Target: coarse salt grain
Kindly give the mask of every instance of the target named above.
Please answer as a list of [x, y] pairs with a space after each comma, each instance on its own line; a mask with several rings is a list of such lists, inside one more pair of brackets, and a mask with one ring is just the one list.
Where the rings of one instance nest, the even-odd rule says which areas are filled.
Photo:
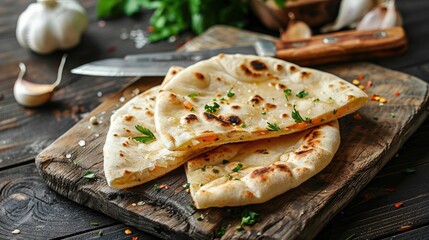
[[64, 156], [68, 159], [69, 159], [73, 156], [69, 153]]
[[99, 123], [97, 117], [96, 116], [92, 116], [89, 120], [92, 125], [97, 125]]
[[86, 144], [87, 143], [83, 140], [80, 140], [78, 143], [79, 146], [84, 147]]
[[12, 231], [12, 234], [19, 234], [20, 232], [20, 230], [18, 229], [16, 229]]
[[120, 103], [121, 102], [125, 102], [125, 97], [123, 96], [119, 98]]

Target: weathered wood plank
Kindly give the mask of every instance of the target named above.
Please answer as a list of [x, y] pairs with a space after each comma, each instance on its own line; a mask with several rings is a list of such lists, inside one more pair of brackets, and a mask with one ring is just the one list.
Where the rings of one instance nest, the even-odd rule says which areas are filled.
[[[108, 187], [103, 176], [101, 148], [108, 125], [108, 121], [89, 130], [88, 117], [73, 128], [44, 151], [37, 160], [42, 176], [52, 188], [73, 200], [103, 212], [126, 223], [164, 238], [171, 238], [187, 236], [198, 239], [210, 238], [223, 226], [229, 226], [225, 238], [237, 237], [254, 239], [263, 236], [283, 239], [304, 238], [311, 238], [347, 203], [357, 194], [394, 155], [402, 144], [417, 128], [427, 116], [428, 87], [426, 83], [407, 75], [364, 63], [333, 66], [324, 70], [335, 73], [350, 81], [362, 73], [373, 82], [373, 87], [367, 89], [368, 95], [377, 94], [388, 98], [388, 103], [380, 107], [378, 102], [370, 102], [359, 112], [362, 117], [360, 121], [348, 116], [341, 120], [342, 144], [336, 156], [330, 165], [318, 175], [299, 187], [264, 204], [249, 206], [252, 210], [261, 213], [262, 222], [242, 232], [235, 231], [234, 227], [239, 224], [240, 208], [210, 209], [196, 212], [187, 207], [191, 202], [190, 196], [181, 187], [186, 181], [183, 169], [179, 169], [159, 179], [132, 189], [117, 191]], [[90, 115], [94, 116], [108, 118], [107, 114], [118, 107], [118, 100], [121, 95], [127, 96], [136, 87], [149, 87], [147, 82], [137, 82], [124, 93], [107, 100]], [[82, 180], [81, 175], [87, 168], [97, 173], [97, 180], [93, 181]], [[151, 187], [154, 183], [170, 185], [169, 189], [155, 190]], [[143, 200], [148, 203], [138, 208], [132, 207], [131, 203]], [[64, 157], [70, 152], [77, 161], [77, 165], [72, 165], [69, 159]], [[200, 214], [207, 215], [206, 221], [199, 222], [195, 219]], [[80, 139], [86, 140], [85, 149], [76, 145]], [[394, 97], [394, 91], [400, 91], [400, 96]], [[99, 138], [93, 139], [95, 133], [101, 134]], [[390, 116], [393, 111], [395, 117]]]
[[[137, 239], [148, 240], [156, 240], [160, 238], [158, 238], [142, 232], [134, 228], [127, 226], [123, 224], [116, 225], [99, 229], [90, 231], [85, 233], [73, 235], [73, 236], [62, 238], [60, 239], [69, 240], [76, 240], [99, 239], [103, 239], [108, 240], [106, 239], [119, 240], [128, 240], [134, 238], [132, 237], [137, 237]], [[131, 232], [131, 234], [125, 234], [125, 230], [127, 230], [128, 228]]]
[[[70, 235], [95, 229], [101, 228], [115, 224], [116, 220], [109, 218], [104, 215], [72, 202], [48, 188], [38, 173], [34, 164], [28, 164], [21, 166], [6, 170], [0, 171], [0, 216], [0, 239], [46, 239]], [[21, 233], [16, 235], [11, 232], [16, 229], [19, 229]], [[94, 222], [91, 226], [92, 221], [97, 223], [95, 227]]]

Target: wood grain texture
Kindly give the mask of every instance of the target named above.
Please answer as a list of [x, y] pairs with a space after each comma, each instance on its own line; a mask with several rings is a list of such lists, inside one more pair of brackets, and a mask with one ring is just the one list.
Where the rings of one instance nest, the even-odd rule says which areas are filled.
[[[121, 105], [118, 99], [124, 95], [128, 100], [130, 92], [135, 88], [142, 90], [160, 81], [138, 81], [121, 93], [103, 103], [88, 116], [55, 142], [38, 156], [36, 163], [48, 185], [60, 193], [77, 202], [95, 209], [142, 230], [166, 239], [188, 236], [197, 239], [209, 239], [223, 226], [228, 226], [224, 239], [233, 237], [255, 239], [262, 236], [282, 239], [313, 238], [335, 214], [359, 192], [394, 155], [405, 141], [420, 125], [427, 115], [428, 85], [420, 80], [405, 74], [364, 63], [333, 66], [324, 69], [350, 81], [363, 73], [374, 85], [366, 90], [369, 95], [377, 94], [389, 100], [384, 106], [372, 101], [359, 111], [362, 120], [357, 120], [349, 115], [340, 120], [342, 143], [339, 150], [330, 165], [319, 174], [302, 185], [264, 204], [253, 205], [248, 208], [261, 214], [261, 222], [243, 232], [235, 232], [235, 226], [239, 225], [241, 208], [213, 208], [201, 211], [195, 211], [189, 207], [191, 199], [182, 186], [187, 182], [182, 168], [156, 180], [135, 188], [118, 191], [108, 187], [103, 176], [101, 151], [108, 126], [108, 118], [113, 110]], [[82, 179], [82, 173], [89, 169], [97, 173], [97, 180]], [[103, 124], [93, 127], [88, 121], [90, 116], [96, 116], [103, 119]], [[167, 184], [171, 188], [158, 190], [152, 188], [152, 184]], [[145, 205], [136, 207], [131, 204], [141, 200], [146, 201]], [[80, 140], [86, 140], [86, 147], [81, 147], [76, 144]], [[209, 216], [200, 222], [195, 219], [201, 214]], [[66, 153], [72, 154], [72, 159], [65, 158]], [[399, 96], [394, 96], [395, 91], [401, 92]], [[75, 166], [71, 160], [77, 161]]]

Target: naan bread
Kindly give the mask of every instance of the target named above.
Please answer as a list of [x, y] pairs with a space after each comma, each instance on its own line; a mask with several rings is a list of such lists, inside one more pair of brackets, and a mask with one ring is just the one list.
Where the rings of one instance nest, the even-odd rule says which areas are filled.
[[[107, 182], [111, 187], [120, 189], [127, 188], [142, 184], [161, 176], [173, 170], [181, 165], [191, 158], [202, 152], [200, 151], [177, 151], [173, 152], [166, 149], [158, 139], [159, 137], [155, 130], [153, 115], [154, 113], [155, 100], [160, 86], [157, 86], [148, 90], [132, 99], [115, 112], [111, 117], [111, 123], [103, 150], [104, 158], [104, 170]], [[132, 138], [143, 134], [136, 130], [135, 125], [140, 125], [152, 131], [157, 139], [149, 143], [140, 143]], [[168, 82], [175, 73], [179, 72], [181, 68], [174, 67], [169, 71], [163, 83]]]
[[201, 209], [212, 207], [240, 206], [265, 202], [299, 185], [319, 172], [329, 164], [340, 144], [340, 136], [338, 122], [334, 121], [301, 132], [274, 138], [236, 144], [227, 144], [199, 156], [187, 162], [186, 171], [188, 181], [190, 185], [190, 191], [196, 208]]
[[[161, 89], [156, 101], [155, 114], [156, 128], [165, 147], [171, 150], [196, 149], [211, 146], [217, 146], [227, 143], [248, 141], [274, 137], [299, 131], [339, 118], [355, 111], [364, 105], [368, 98], [363, 91], [338, 77], [331, 74], [312, 69], [304, 68], [278, 59], [244, 55], [222, 55], [200, 62], [183, 70]], [[290, 90], [290, 95], [285, 94]]]

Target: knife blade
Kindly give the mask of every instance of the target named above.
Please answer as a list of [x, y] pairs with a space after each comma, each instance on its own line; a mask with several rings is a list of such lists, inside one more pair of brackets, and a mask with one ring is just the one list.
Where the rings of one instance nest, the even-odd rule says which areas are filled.
[[274, 57], [290, 61], [303, 66], [320, 64], [334, 62], [392, 56], [399, 54], [405, 51], [407, 47], [407, 41], [404, 30], [400, 27], [381, 30], [375, 30], [359, 31], [353, 30], [321, 35], [317, 35], [308, 39], [292, 41], [275, 41], [275, 42], [264, 40], [257, 41], [253, 46], [235, 47], [219, 49], [213, 49], [190, 52], [170, 52], [128, 55], [123, 59], [108, 59], [92, 62], [81, 66], [72, 70], [72, 73], [78, 74], [98, 76], [164, 76], [171, 66], [176, 66], [187, 67], [197, 62], [217, 55], [221, 53], [230, 54], [235, 54], [235, 53]]

